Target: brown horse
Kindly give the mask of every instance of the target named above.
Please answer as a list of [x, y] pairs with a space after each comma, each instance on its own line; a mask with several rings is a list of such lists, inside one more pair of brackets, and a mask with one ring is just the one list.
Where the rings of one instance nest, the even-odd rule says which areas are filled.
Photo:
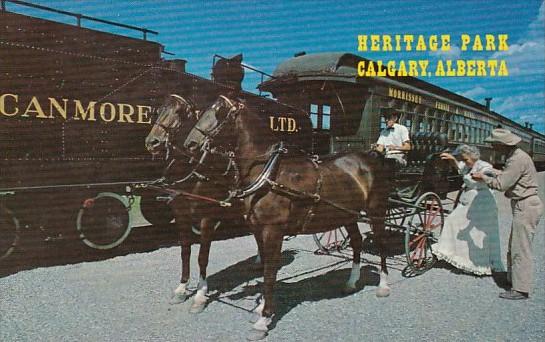
[[[200, 239], [200, 245], [198, 261], [200, 270], [200, 278], [190, 311], [195, 314], [202, 311], [206, 304], [206, 294], [208, 289], [207, 276], [207, 267], [209, 259], [209, 253], [214, 234], [218, 227], [227, 225], [237, 227], [236, 229], [247, 231], [247, 227], [241, 215], [241, 208], [236, 208], [237, 202], [233, 203], [231, 208], [222, 207], [216, 199], [221, 200], [228, 196], [228, 186], [233, 182], [225, 182], [231, 178], [229, 167], [229, 159], [217, 154], [208, 154], [206, 158], [190, 158], [177, 143], [179, 139], [183, 140], [198, 118], [198, 112], [192, 103], [178, 95], [169, 95], [164, 104], [157, 109], [158, 117], [145, 141], [147, 150], [154, 155], [167, 151], [168, 160], [166, 164], [175, 166], [170, 168], [166, 174], [170, 181], [163, 185], [165, 193], [173, 195], [169, 205], [173, 212], [180, 235], [182, 267], [180, 285], [175, 289], [171, 304], [183, 303], [189, 297], [187, 288], [190, 278], [190, 261], [193, 226], [199, 227]], [[206, 165], [206, 172], [202, 172], [199, 168], [204, 161]], [[183, 190], [188, 196], [181, 195], [177, 196]], [[175, 165], [176, 160], [180, 161]]]
[[[280, 260], [283, 236], [324, 232], [344, 225], [350, 236], [350, 244], [353, 250], [353, 262], [351, 275], [346, 284], [346, 291], [355, 291], [360, 275], [360, 255], [362, 248], [362, 239], [356, 223], [361, 210], [365, 211], [371, 223], [376, 243], [381, 255], [381, 278], [376, 294], [380, 297], [388, 296], [390, 291], [386, 278], [388, 274], [383, 234], [390, 184], [389, 180], [390, 170], [381, 158], [371, 157], [365, 153], [352, 153], [336, 156], [319, 164], [303, 155], [292, 155], [284, 148], [275, 144], [275, 140], [264, 122], [242, 102], [220, 97], [214, 106], [231, 108], [223, 111], [208, 111], [202, 115], [188, 136], [184, 144], [190, 151], [221, 146], [232, 149], [239, 176], [238, 190], [233, 197], [244, 198], [247, 221], [255, 235], [264, 268], [264, 302], [259, 306], [260, 317], [253, 326], [252, 339], [260, 339], [266, 335], [275, 311], [273, 292]], [[280, 158], [277, 151], [282, 151]]]

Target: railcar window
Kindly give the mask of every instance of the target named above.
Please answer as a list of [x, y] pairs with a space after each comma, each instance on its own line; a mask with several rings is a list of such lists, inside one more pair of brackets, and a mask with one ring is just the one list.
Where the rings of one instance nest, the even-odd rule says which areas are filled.
[[314, 104], [311, 104], [310, 107], [310, 116], [312, 124], [312, 126], [314, 129], [318, 128], [318, 106]]
[[412, 114], [408, 114], [408, 112], [405, 116], [406, 119], [405, 120], [404, 125], [408, 128], [409, 132], [411, 132], [412, 118]]
[[457, 141], [463, 141], [463, 130], [464, 132], [463, 118], [460, 116], [456, 116], [457, 128]]
[[331, 129], [330, 128], [330, 123], [331, 107], [327, 105], [323, 105], [322, 127], [322, 129], [327, 130]]
[[327, 105], [310, 104], [310, 117], [313, 129], [320, 130], [331, 130], [331, 106]]
[[442, 131], [441, 128], [443, 124], [443, 121], [439, 119], [436, 119], [435, 122], [435, 132], [439, 132], [438, 133]]
[[455, 140], [455, 136], [456, 126], [455, 122], [452, 119], [452, 117], [450, 117], [448, 123], [447, 121], [448, 127], [448, 140], [451, 141]]

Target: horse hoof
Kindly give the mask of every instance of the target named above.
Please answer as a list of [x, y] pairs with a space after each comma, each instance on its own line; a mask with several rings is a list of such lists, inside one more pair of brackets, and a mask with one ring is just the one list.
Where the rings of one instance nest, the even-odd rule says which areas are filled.
[[267, 331], [258, 330], [256, 329], [252, 329], [246, 339], [249, 341], [257, 341], [262, 340], [268, 335]]
[[387, 297], [390, 295], [390, 288], [384, 287], [379, 287], [376, 291], [376, 296], [380, 298]]
[[202, 304], [193, 303], [188, 311], [193, 314], [198, 314], [204, 311], [205, 306], [207, 306], [204, 303]]
[[185, 294], [174, 294], [170, 300], [169, 299], [169, 304], [174, 305], [184, 303], [187, 299], [187, 295]]

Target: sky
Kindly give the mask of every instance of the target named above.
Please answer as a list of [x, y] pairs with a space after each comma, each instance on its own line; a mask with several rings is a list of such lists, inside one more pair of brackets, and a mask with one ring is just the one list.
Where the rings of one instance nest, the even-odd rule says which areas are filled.
[[[519, 123], [530, 122], [538, 132], [545, 133], [545, 1], [530, 0], [520, 1], [505, 0], [499, 1], [245, 1], [141, 1], [119, 0], [113, 1], [29, 0], [34, 3], [157, 31], [160, 35], [148, 37], [166, 46], [165, 50], [176, 55], [164, 55], [166, 59], [177, 58], [188, 60], [186, 71], [209, 78], [213, 55], [230, 56], [243, 52], [244, 63], [271, 74], [277, 65], [302, 50], [308, 53], [327, 52], [349, 52], [374, 60], [392, 60], [427, 59], [433, 67], [439, 60], [456, 59], [505, 60], [510, 74], [504, 77], [423, 77], [424, 80], [482, 103], [486, 97], [491, 97], [493, 110]], [[382, 52], [358, 51], [358, 35], [386, 35], [409, 34], [425, 36], [447, 34], [451, 35], [451, 49], [445, 52], [419, 51]], [[505, 51], [461, 51], [460, 34], [479, 35], [483, 38], [485, 34], [508, 34], [509, 49]], [[76, 23], [74, 18], [52, 14], [7, 3], [8, 10], [68, 23]], [[83, 20], [82, 26], [137, 37], [141, 34]], [[260, 79], [256, 73], [246, 73], [244, 89], [254, 91]]]

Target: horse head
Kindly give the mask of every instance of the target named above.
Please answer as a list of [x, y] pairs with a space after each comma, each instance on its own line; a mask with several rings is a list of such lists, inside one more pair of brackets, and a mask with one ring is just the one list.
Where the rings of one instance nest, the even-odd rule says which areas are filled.
[[189, 151], [194, 152], [202, 148], [205, 144], [209, 143], [221, 133], [225, 133], [227, 131], [225, 128], [228, 124], [233, 122], [242, 107], [242, 103], [233, 101], [222, 95], [220, 95], [216, 102], [203, 113], [190, 131], [185, 140], [183, 147]]
[[194, 104], [190, 101], [176, 94], [171, 94], [161, 106], [157, 110], [158, 116], [150, 132], [145, 140], [146, 149], [153, 155], [157, 155], [162, 151], [169, 148], [174, 141], [181, 133], [183, 127], [192, 127], [192, 125], [197, 119], [197, 111]]

